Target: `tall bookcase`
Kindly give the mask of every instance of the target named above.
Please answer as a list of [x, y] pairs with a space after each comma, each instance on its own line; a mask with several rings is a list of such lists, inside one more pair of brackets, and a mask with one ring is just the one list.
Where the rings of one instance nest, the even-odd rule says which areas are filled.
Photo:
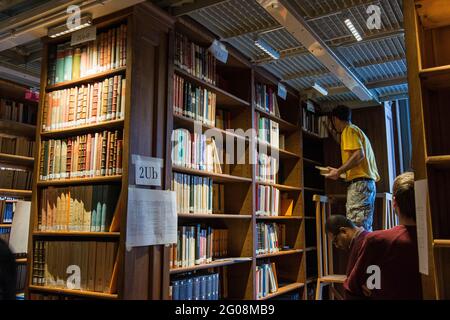
[[[158, 285], [162, 275], [152, 267], [159, 258], [158, 253], [159, 247], [142, 247], [125, 250], [128, 192], [128, 187], [135, 184], [132, 154], [155, 157], [164, 157], [166, 147], [157, 141], [163, 141], [165, 129], [164, 105], [167, 95], [165, 85], [167, 81], [167, 35], [174, 20], [150, 3], [144, 3], [93, 21], [97, 31], [97, 38], [115, 28], [122, 31], [104, 41], [106, 46], [116, 40], [120, 45], [118, 50], [112, 50], [110, 55], [123, 59], [126, 55], [126, 63], [116, 63], [106, 70], [100, 69], [92, 73], [54, 84], [48, 81], [52, 66], [51, 55], [59, 45], [70, 41], [70, 36], [43, 39], [44, 44], [41, 79], [41, 91], [36, 138], [37, 147], [32, 199], [32, 215], [30, 224], [27, 298], [36, 299], [157, 299], [159, 294]], [[43, 150], [41, 142], [53, 139], [67, 139], [83, 135], [100, 133], [106, 130], [118, 131], [118, 140], [123, 140], [122, 147], [111, 138], [111, 146], [116, 143], [116, 152], [109, 155], [110, 162], [119, 168], [120, 158], [117, 152], [121, 152], [122, 170], [109, 175], [86, 177], [76, 177], [42, 180], [40, 168], [45, 164], [41, 158]], [[44, 113], [48, 117], [46, 93], [93, 84], [115, 76], [120, 76], [124, 79], [123, 116], [113, 117], [85, 123], [73, 123], [69, 126], [43, 128]], [[73, 212], [92, 217], [94, 211], [89, 204], [90, 194], [76, 195], [74, 187], [85, 187], [88, 191], [100, 186], [114, 189], [118, 195], [104, 194], [103, 202], [111, 213], [111, 223], [101, 232], [91, 226], [81, 230], [69, 227], [39, 228], [43, 223], [41, 210], [44, 203], [44, 192], [62, 187], [69, 188], [71, 200], [84, 204], [80, 212], [66, 206], [56, 213], [59, 222], [71, 221]], [[80, 261], [82, 289], [68, 289], [64, 280], [69, 276], [66, 268], [75, 261]], [[52, 261], [46, 261], [46, 267], [42, 269], [43, 254], [55, 255], [61, 252], [58, 268], [52, 267]], [[57, 283], [37, 282], [33, 278], [45, 277], [49, 274], [53, 275]], [[97, 282], [99, 274], [103, 285], [91, 287], [85, 277], [93, 278]], [[81, 171], [88, 170], [86, 162], [81, 161]], [[84, 270], [82, 266], [94, 266], [96, 270]], [[85, 249], [89, 251], [89, 256], [82, 254]], [[110, 253], [103, 254], [105, 246]], [[105, 273], [96, 273], [99, 269]]]
[[[208, 264], [200, 264], [188, 267], [174, 266], [174, 253], [172, 248], [166, 248], [164, 268], [166, 274], [163, 289], [165, 299], [177, 294], [175, 287], [179, 286], [178, 280], [201, 276], [208, 272], [219, 273], [220, 299], [266, 299], [275, 298], [286, 293], [298, 293], [298, 297], [302, 297], [305, 280], [305, 251], [302, 186], [301, 136], [299, 98], [297, 94], [290, 89], [286, 101], [277, 97], [280, 115], [276, 115], [257, 106], [256, 101], [257, 84], [270, 88], [276, 95], [278, 80], [262, 69], [254, 67], [234, 49], [229, 47], [229, 56], [226, 65], [218, 61], [216, 66], [217, 78], [215, 84], [202, 80], [171, 61], [180, 53], [175, 51], [176, 37], [180, 34], [200, 47], [206, 49], [211, 45], [215, 37], [189, 18], [179, 18], [176, 24], [175, 33], [171, 35], [170, 46], [172, 50], [169, 59], [169, 87], [167, 141], [171, 141], [173, 129], [187, 129], [192, 135], [196, 121], [175, 111], [179, 106], [176, 90], [178, 85], [173, 77], [203, 88], [216, 94], [217, 100], [216, 110], [223, 110], [229, 114], [228, 129], [257, 130], [257, 117], [263, 117], [278, 124], [280, 135], [284, 135], [285, 147], [281, 148], [265, 143], [259, 143], [268, 155], [278, 153], [280, 166], [277, 181], [269, 183], [257, 179], [257, 166], [249, 162], [252, 155], [256, 158], [256, 147], [251, 145], [251, 137], [206, 124], [200, 124], [203, 133], [211, 129], [221, 138], [233, 137], [235, 145], [245, 146], [245, 164], [234, 164], [224, 163], [221, 167], [222, 173], [212, 173], [173, 164], [171, 149], [166, 156], [167, 161], [166, 172], [169, 181], [179, 174], [210, 178], [215, 183], [224, 185], [223, 197], [224, 203], [223, 212], [210, 214], [194, 212], [178, 214], [178, 227], [200, 225], [213, 228], [229, 230], [226, 242], [227, 255]], [[281, 199], [288, 199], [292, 201], [292, 215], [262, 216], [256, 214], [258, 186], [273, 187], [279, 190]], [[275, 223], [285, 226], [284, 236], [286, 248], [277, 252], [257, 254], [258, 238], [258, 227], [260, 223]], [[277, 278], [279, 287], [277, 291], [260, 298], [257, 293], [257, 268], [262, 264], [275, 264]], [[225, 154], [231, 152], [226, 145]]]
[[447, 138], [449, 134], [449, 119], [448, 100], [450, 96], [450, 47], [447, 39], [450, 33], [450, 12], [447, 2], [438, 0], [424, 1], [404, 0], [406, 40], [408, 59], [408, 77], [410, 96], [412, 131], [414, 149], [413, 156], [413, 165], [416, 180], [427, 179], [428, 185], [429, 210], [427, 214], [429, 272], [429, 276], [423, 276], [424, 298], [448, 299], [450, 295], [450, 232], [450, 206], [448, 193], [450, 177], [450, 144]]
[[[26, 99], [26, 92], [29, 88], [28, 87], [4, 80], [0, 80], [0, 99], [2, 99], [0, 108], [2, 116], [0, 118], [0, 140], [2, 138], [0, 152], [0, 166], [11, 169], [25, 170], [33, 174], [34, 156], [32, 145], [36, 128], [35, 123], [35, 119], [30, 119], [36, 117], [38, 103], [33, 100]], [[0, 189], [0, 197], [6, 199], [1, 207], [5, 212], [5, 203], [13, 203], [17, 200], [30, 200], [32, 195], [31, 188], [23, 189], [2, 186]], [[21, 288], [24, 270], [24, 266], [27, 262], [27, 255], [16, 256], [16, 261], [18, 269], [18, 283]], [[0, 215], [4, 219], [0, 221], [0, 227], [1, 233], [10, 233], [12, 225], [11, 219], [5, 222], [3, 213], [0, 211]], [[14, 115], [18, 116], [23, 115], [23, 120], [29, 117], [24, 114], [24, 108], [29, 108], [27, 115], [31, 111], [34, 115], [29, 119], [31, 123], [18, 122]], [[18, 291], [19, 294], [23, 293]]]

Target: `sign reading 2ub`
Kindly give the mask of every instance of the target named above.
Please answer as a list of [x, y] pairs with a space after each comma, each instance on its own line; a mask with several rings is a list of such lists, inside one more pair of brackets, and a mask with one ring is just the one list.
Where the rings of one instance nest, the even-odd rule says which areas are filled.
[[163, 160], [159, 158], [143, 157], [144, 156], [133, 155], [133, 161], [135, 165], [135, 184], [143, 186], [154, 186], [161, 187], [161, 180], [163, 164]]

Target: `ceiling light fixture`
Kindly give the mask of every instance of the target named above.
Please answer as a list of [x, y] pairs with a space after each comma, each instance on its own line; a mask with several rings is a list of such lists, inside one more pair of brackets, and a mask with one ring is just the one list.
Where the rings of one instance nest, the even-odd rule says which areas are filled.
[[261, 39], [262, 38], [257, 37], [255, 40], [255, 45], [263, 51], [274, 59], [276, 60], [280, 59], [280, 53], [269, 45], [268, 43]]
[[72, 28], [68, 28], [66, 22], [65, 24], [54, 27], [49, 28], [48, 31], [48, 36], [52, 38], [55, 38], [87, 27], [92, 25], [92, 16], [89, 14], [83, 14], [80, 19], [80, 23], [76, 26]]
[[328, 95], [328, 91], [323, 87], [317, 83], [313, 83], [315, 84], [311, 87], [314, 89], [318, 92], [324, 96], [327, 96]]
[[360, 34], [356, 29], [350, 19], [347, 19], [344, 21], [348, 28], [351, 32], [358, 42], [363, 40]]

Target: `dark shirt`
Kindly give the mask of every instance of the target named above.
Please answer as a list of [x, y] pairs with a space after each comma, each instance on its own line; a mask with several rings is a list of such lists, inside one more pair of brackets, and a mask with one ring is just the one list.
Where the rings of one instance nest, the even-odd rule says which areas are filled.
[[[355, 265], [360, 254], [360, 251], [366, 237], [369, 233], [368, 231], [364, 230], [358, 235], [358, 236], [354, 238], [350, 248], [346, 271], [346, 276], [348, 277], [353, 269]], [[352, 300], [359, 299], [362, 297], [353, 296], [349, 291], [345, 290], [345, 300]]]
[[419, 271], [417, 236], [416, 226], [407, 226], [401, 225], [388, 230], [375, 231], [367, 235], [365, 240], [361, 248], [361, 252], [353, 269], [344, 284], [344, 287], [351, 295], [363, 297], [362, 286], [366, 285], [366, 281], [374, 272], [367, 274], [367, 268], [372, 265], [379, 266], [381, 279], [381, 289], [372, 289], [370, 298], [390, 300], [395, 299], [422, 299], [421, 277]]
[[16, 288], [16, 271], [15, 258], [13, 254], [9, 248], [7, 243], [0, 239], [0, 300], [15, 300]]

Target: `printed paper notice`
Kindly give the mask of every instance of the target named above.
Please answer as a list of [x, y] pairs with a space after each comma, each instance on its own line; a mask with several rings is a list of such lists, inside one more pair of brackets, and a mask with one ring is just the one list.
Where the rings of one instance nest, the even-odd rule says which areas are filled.
[[428, 266], [428, 242], [427, 219], [427, 180], [421, 180], [415, 182], [415, 199], [416, 213], [417, 235], [418, 244], [419, 266], [419, 270], [422, 274], [429, 275]]
[[128, 204], [127, 225], [126, 248], [144, 246], [176, 243], [177, 239], [177, 224], [176, 201], [176, 193], [172, 191], [153, 190], [135, 187], [130, 186], [128, 190]]
[[31, 206], [31, 202], [27, 201], [18, 201], [14, 206], [14, 215], [10, 235], [9, 244], [12, 251], [17, 254], [24, 253], [28, 253], [28, 244], [29, 226]]

